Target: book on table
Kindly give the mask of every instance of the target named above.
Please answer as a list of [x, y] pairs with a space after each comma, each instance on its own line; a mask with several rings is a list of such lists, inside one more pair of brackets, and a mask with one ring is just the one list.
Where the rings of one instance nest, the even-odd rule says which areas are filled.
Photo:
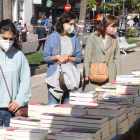
[[79, 105], [92, 106], [98, 106], [98, 105], [97, 101], [90, 102], [82, 101], [76, 101], [70, 100], [69, 103], [75, 105]]
[[29, 125], [25, 124], [24, 126], [24, 124], [12, 123], [10, 121], [10, 127], [14, 127], [27, 128], [36, 129], [40, 129], [40, 124], [39, 126]]
[[117, 128], [116, 124], [110, 127], [110, 134], [114, 132], [114, 130], [115, 132]]
[[13, 117], [10, 119], [10, 123], [16, 123], [20, 124], [29, 125], [39, 126], [40, 124], [40, 120], [38, 119], [34, 119], [27, 117]]
[[42, 129], [29, 129], [14, 127], [0, 127], [0, 134], [9, 135], [19, 136], [23, 136], [27, 137], [25, 136], [30, 137], [44, 137], [46, 134], [47, 136], [48, 130]]
[[97, 101], [98, 100], [98, 96], [86, 98], [87, 97], [72, 97], [74, 96], [71, 97], [70, 95], [69, 99], [71, 100], [78, 101], [85, 101], [90, 102]]
[[4, 135], [0, 134], [0, 140], [7, 140], [7, 135]]
[[117, 124], [117, 128], [123, 128], [128, 125], [128, 119], [127, 119], [122, 122], [118, 122]]
[[57, 113], [62, 113], [71, 115], [69, 114], [86, 114], [87, 112], [87, 110], [88, 106], [80, 105], [76, 105], [66, 104], [62, 104], [64, 105], [60, 105], [56, 107], [57, 111]]
[[56, 113], [56, 106], [58, 106], [58, 104], [51, 104], [39, 102], [32, 102], [34, 103], [30, 103], [28, 106], [28, 110], [37, 111], [43, 112], [46, 113], [44, 112], [52, 113]]
[[91, 138], [91, 134], [86, 133], [82, 133], [70, 132], [63, 132], [59, 131], [61, 132], [55, 131], [50, 133], [49, 133], [47, 137], [49, 139], [54, 139], [69, 140], [89, 140]]
[[89, 107], [88, 110], [88, 114], [100, 115], [104, 115], [111, 114], [112, 116], [119, 115], [123, 114], [125, 111], [124, 107], [120, 106], [91, 106], [93, 107]]
[[80, 97], [93, 98], [97, 96], [98, 94], [97, 95], [96, 91], [70, 91], [70, 97]]
[[123, 128], [117, 128], [116, 130], [117, 134], [122, 134], [126, 133], [129, 129], [129, 126], [127, 125]]
[[92, 129], [85, 127], [80, 128], [74, 127], [67, 127], [63, 129], [60, 131], [67, 132], [71, 132], [84, 133], [90, 133], [91, 135], [91, 137], [98, 137], [96, 136], [100, 135], [101, 132], [99, 128], [90, 128]]

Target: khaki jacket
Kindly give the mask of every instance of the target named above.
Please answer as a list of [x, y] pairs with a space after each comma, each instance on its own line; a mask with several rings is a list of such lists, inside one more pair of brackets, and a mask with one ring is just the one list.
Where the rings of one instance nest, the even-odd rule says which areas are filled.
[[[120, 50], [117, 39], [116, 38], [114, 35], [108, 35], [108, 36], [105, 47], [104, 46], [102, 36], [97, 36], [97, 32], [95, 32], [91, 34], [90, 35], [87, 42], [84, 57], [84, 76], [89, 76], [90, 70], [90, 64], [95, 63], [102, 63], [107, 62], [109, 56], [112, 43], [112, 38], [114, 38], [114, 42], [112, 54], [110, 58], [108, 66], [109, 72], [109, 81], [115, 80], [117, 75], [121, 74], [121, 67], [120, 54]], [[83, 89], [86, 90], [90, 91], [91, 90], [95, 90], [96, 87], [101, 85], [103, 84], [91, 83], [90, 81], [88, 82], [84, 82], [84, 86]]]

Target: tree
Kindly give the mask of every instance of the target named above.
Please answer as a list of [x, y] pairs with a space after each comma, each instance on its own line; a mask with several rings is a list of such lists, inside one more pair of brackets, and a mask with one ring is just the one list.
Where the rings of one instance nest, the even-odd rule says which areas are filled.
[[96, 2], [96, 0], [88, 0], [87, 3], [87, 9], [90, 9], [94, 7]]
[[[78, 36], [81, 46], [83, 43], [83, 36], [84, 30], [84, 26], [85, 22], [84, 24], [85, 20], [86, 12], [87, 4], [87, 0], [81, 0], [81, 4], [80, 13], [79, 23], [80, 29], [82, 29], [83, 30], [79, 30], [79, 32]], [[82, 21], [83, 21], [83, 22], [82, 23]], [[82, 27], [83, 28], [81, 28], [81, 27]]]
[[3, 19], [12, 19], [12, 0], [3, 0]]

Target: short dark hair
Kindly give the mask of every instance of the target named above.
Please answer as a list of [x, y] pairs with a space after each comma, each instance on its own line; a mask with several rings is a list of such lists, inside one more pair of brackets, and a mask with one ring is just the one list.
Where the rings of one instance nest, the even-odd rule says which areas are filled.
[[[17, 32], [16, 28], [12, 21], [9, 19], [5, 19], [7, 20], [2, 20], [0, 23], [0, 34], [1, 34], [8, 31], [12, 32], [14, 36], [16, 36]], [[19, 44], [17, 39], [15, 37], [13, 45], [16, 49], [17, 49], [21, 50], [21, 45]]]
[[112, 15], [108, 15], [106, 16], [100, 21], [95, 30], [96, 32], [97, 30], [98, 36], [102, 35], [102, 37], [105, 37], [106, 30], [108, 26], [112, 24], [112, 27], [115, 27], [119, 25], [119, 18]]
[[56, 31], [60, 33], [60, 34], [64, 32], [63, 24], [65, 23], [69, 23], [72, 19], [76, 19], [76, 17], [74, 13], [70, 12], [64, 12], [60, 17], [56, 26]]

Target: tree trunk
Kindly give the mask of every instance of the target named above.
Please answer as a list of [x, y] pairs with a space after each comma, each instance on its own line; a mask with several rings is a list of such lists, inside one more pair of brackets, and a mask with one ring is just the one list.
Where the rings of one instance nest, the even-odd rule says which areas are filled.
[[[80, 25], [79, 28], [80, 26], [79, 30], [80, 28], [78, 36], [81, 46], [83, 43], [83, 39], [84, 27], [85, 23], [84, 24], [85, 21], [86, 12], [87, 4], [87, 0], [81, 0], [81, 5], [80, 12], [79, 25]], [[84, 22], [82, 22], [83, 20]]]
[[3, 0], [0, 0], [0, 23], [3, 18]]
[[12, 19], [12, 0], [3, 0], [3, 19]]

